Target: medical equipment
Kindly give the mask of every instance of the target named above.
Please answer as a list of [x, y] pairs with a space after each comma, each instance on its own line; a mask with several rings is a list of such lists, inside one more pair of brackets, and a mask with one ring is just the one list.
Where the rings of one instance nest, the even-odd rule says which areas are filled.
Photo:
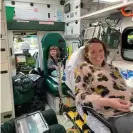
[[39, 112], [36, 112], [22, 116], [16, 119], [15, 122], [16, 133], [44, 133], [49, 130], [48, 124], [46, 122], [41, 113], [42, 112], [37, 111]]

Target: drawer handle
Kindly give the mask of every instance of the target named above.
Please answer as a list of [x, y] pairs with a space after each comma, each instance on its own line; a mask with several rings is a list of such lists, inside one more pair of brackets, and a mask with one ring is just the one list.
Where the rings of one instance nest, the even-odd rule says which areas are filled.
[[0, 34], [1, 39], [2, 38], [2, 34]]
[[4, 118], [11, 118], [13, 116], [10, 114], [6, 115], [5, 114]]
[[4, 49], [6, 48], [1, 48], [0, 51], [2, 51], [2, 52], [7, 50]]
[[10, 48], [10, 52], [11, 56], [13, 55], [12, 48]]
[[0, 74], [4, 74], [9, 72], [8, 71], [0, 71]]

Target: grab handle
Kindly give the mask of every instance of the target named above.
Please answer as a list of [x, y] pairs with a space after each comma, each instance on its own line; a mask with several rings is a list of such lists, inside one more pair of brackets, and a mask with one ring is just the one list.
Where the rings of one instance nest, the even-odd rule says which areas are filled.
[[123, 16], [128, 17], [132, 17], [133, 16], [133, 12], [131, 13], [127, 13], [125, 10], [126, 7], [124, 7], [120, 9], [121, 12]]

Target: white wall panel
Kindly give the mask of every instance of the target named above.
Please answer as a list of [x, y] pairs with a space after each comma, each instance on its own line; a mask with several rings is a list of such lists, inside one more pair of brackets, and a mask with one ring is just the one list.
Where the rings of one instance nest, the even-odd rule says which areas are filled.
[[[11, 6], [15, 7], [15, 14], [14, 19], [17, 20], [31, 20], [48, 21], [64, 21], [63, 10], [63, 6], [60, 5], [58, 0], [54, 1], [53, 0], [47, 1], [46, 0], [42, 1], [41, 0], [39, 1], [35, 1], [34, 5], [35, 6], [31, 7], [29, 1], [22, 1], [24, 2], [17, 0], [19, 1], [16, 1], [15, 5], [12, 5], [10, 1], [6, 1], [5, 4], [7, 6]], [[47, 4], [50, 4], [50, 8], [47, 7]], [[48, 15], [49, 14], [51, 15]]]

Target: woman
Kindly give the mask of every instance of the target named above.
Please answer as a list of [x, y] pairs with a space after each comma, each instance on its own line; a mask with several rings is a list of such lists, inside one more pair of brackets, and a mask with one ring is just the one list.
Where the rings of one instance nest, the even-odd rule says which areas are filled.
[[[126, 84], [120, 75], [118, 69], [110, 65], [106, 64], [107, 51], [105, 46], [104, 43], [99, 40], [95, 38], [92, 38], [85, 47], [84, 52], [84, 58], [86, 62], [83, 62], [78, 66], [77, 71], [75, 85], [76, 87], [75, 92], [76, 98], [76, 102], [81, 104], [83, 105], [90, 106], [100, 113], [101, 114], [106, 118], [110, 118], [109, 120], [115, 122], [113, 121], [117, 118], [113, 118], [117, 116], [119, 117], [121, 114], [130, 112], [130, 108], [132, 104], [131, 101], [133, 101], [133, 89], [130, 88], [126, 86]], [[121, 133], [131, 133], [133, 130], [133, 126], [131, 126], [127, 128], [123, 127], [123, 124], [128, 121], [121, 121], [121, 123], [118, 123], [115, 121], [116, 128], [117, 127], [121, 126], [121, 129], [116, 129]], [[133, 125], [133, 116], [131, 113], [129, 118], [132, 120], [128, 123], [132, 125]]]

